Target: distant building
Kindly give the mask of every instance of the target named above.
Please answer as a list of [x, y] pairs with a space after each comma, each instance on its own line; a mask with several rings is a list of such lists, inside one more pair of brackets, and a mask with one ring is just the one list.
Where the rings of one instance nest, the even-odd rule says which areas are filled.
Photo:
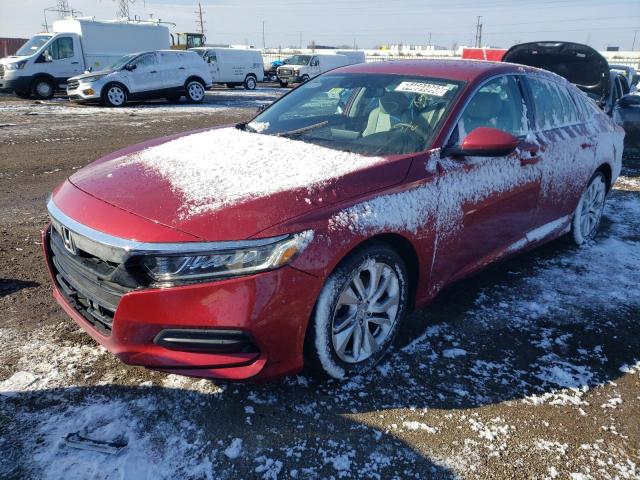
[[21, 46], [28, 41], [28, 39], [18, 38], [0, 38], [0, 58], [9, 56], [14, 55]]

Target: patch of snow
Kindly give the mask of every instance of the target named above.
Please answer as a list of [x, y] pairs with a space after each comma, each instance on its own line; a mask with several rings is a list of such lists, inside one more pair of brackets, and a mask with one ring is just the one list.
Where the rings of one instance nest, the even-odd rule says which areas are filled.
[[403, 427], [412, 430], [422, 430], [433, 434], [438, 432], [438, 429], [435, 427], [431, 427], [424, 423], [416, 421], [403, 421]]
[[458, 357], [465, 356], [467, 355], [467, 351], [463, 349], [459, 348], [450, 348], [452, 349], [447, 349], [442, 352], [442, 356], [449, 359], [453, 359]]
[[224, 450], [224, 454], [231, 459], [235, 459], [241, 456], [242, 452], [243, 442], [241, 438], [234, 438], [229, 446]]
[[184, 203], [180, 213], [186, 217], [220, 209], [227, 206], [289, 190], [306, 189], [311, 191], [322, 187], [332, 180], [384, 161], [379, 157], [369, 157], [353, 153], [338, 151], [304, 142], [268, 135], [245, 132], [234, 128], [223, 128], [189, 135], [146, 149], [127, 158], [131, 162], [137, 163], [169, 181], [173, 189], [181, 195]]

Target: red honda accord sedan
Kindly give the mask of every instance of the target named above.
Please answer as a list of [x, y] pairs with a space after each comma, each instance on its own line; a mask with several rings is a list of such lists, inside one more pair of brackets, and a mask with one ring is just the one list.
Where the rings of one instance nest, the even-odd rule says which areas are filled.
[[568, 233], [578, 245], [591, 240], [596, 233], [606, 197], [621, 169], [623, 132], [582, 93], [564, 79], [549, 72], [511, 64], [465, 61], [421, 61], [353, 65], [326, 73], [291, 91], [248, 123], [165, 137], [115, 152], [78, 171], [54, 191], [48, 204], [51, 221], [43, 233], [44, 250], [57, 301], [88, 334], [126, 363], [186, 375], [229, 379], [272, 378], [298, 371], [304, 366], [328, 377], [343, 378], [368, 371], [388, 351], [407, 311], [428, 304], [443, 287], [491, 263]]

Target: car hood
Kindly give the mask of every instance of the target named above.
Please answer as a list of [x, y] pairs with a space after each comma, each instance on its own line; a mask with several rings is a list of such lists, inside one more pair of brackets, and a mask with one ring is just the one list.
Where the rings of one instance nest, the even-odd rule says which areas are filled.
[[80, 80], [84, 78], [99, 76], [105, 76], [114, 72], [114, 70], [101, 70], [99, 71], [86, 72], [84, 73], [70, 78], [69, 80]]
[[548, 70], [563, 77], [587, 93], [603, 102], [609, 97], [610, 90], [609, 69], [608, 63], [602, 55], [592, 48], [586, 45], [568, 42], [531, 42], [512, 46], [504, 55], [503, 61], [531, 66]]
[[245, 239], [313, 210], [400, 182], [407, 174], [413, 156], [369, 157], [334, 150], [291, 139], [241, 131], [230, 127], [181, 134], [156, 140], [113, 153], [76, 172], [68, 180], [82, 191], [123, 210], [209, 241]]
[[1, 58], [0, 59], [0, 64], [7, 65], [5, 64], [14, 63], [29, 59], [33, 56], [30, 55], [28, 56], [12, 56]]

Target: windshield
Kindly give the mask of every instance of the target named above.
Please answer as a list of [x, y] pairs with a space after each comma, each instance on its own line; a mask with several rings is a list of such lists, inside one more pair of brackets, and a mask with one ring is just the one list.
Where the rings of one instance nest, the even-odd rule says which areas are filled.
[[341, 74], [325, 74], [302, 85], [275, 103], [246, 126], [248, 131], [297, 139], [335, 149], [370, 155], [406, 154], [425, 150], [431, 143], [433, 137], [463, 85], [459, 81], [397, 75]]
[[51, 39], [52, 35], [37, 35], [32, 38], [28, 41], [21, 47], [16, 51], [16, 56], [27, 56], [31, 55], [35, 53], [44, 45]]
[[285, 61], [283, 63], [287, 64], [296, 65], [308, 65], [310, 61], [311, 57], [310, 55], [296, 55]]
[[122, 68], [130, 61], [138, 56], [138, 54], [130, 54], [122, 57], [117, 60], [106, 68], [106, 70], [118, 70]]

